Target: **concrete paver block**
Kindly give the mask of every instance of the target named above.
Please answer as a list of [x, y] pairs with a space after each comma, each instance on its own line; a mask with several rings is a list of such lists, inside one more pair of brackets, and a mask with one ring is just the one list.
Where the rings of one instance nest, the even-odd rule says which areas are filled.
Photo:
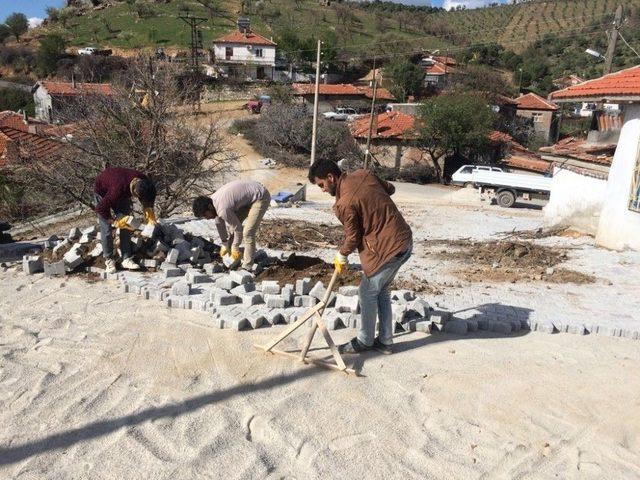
[[315, 305], [318, 301], [316, 298], [309, 295], [303, 295], [299, 296], [294, 296], [293, 306], [297, 307], [311, 307]]
[[207, 263], [203, 265], [203, 268], [207, 274], [212, 275], [216, 273], [220, 273], [224, 270], [222, 266], [220, 264], [216, 263]]
[[22, 263], [24, 273], [29, 275], [41, 272], [44, 270], [44, 264], [43, 259], [39, 256], [24, 256]]
[[308, 294], [319, 300], [323, 300], [325, 293], [326, 295], [326, 289], [321, 281], [318, 281], [311, 289]]
[[195, 269], [190, 269], [186, 271], [185, 277], [187, 282], [193, 284], [197, 284], [210, 283], [213, 281], [210, 276]]
[[358, 296], [359, 294], [359, 287], [357, 286], [343, 286], [338, 289], [338, 293], [341, 295], [348, 296]]
[[452, 320], [445, 323], [443, 330], [445, 333], [449, 333], [453, 334], [462, 335], [466, 334], [468, 331], [468, 325], [465, 320], [461, 320], [455, 319], [457, 320]]
[[173, 248], [168, 251], [166, 258], [166, 262], [173, 264], [177, 264], [177, 263], [179, 259], [180, 253], [177, 249]]
[[433, 311], [429, 312], [430, 320], [435, 323], [443, 325], [451, 319], [451, 312], [443, 311]]
[[251, 306], [263, 303], [263, 298], [262, 293], [254, 291], [250, 292], [244, 293], [238, 295], [241, 300], [243, 305], [248, 307]]
[[335, 308], [337, 312], [341, 313], [345, 312], [358, 313], [359, 311], [359, 296], [347, 296], [338, 294], [336, 298]]
[[[511, 327], [510, 323], [508, 323], [497, 321], [490, 321], [489, 326], [489, 330], [492, 332], [496, 333], [507, 334], [511, 333]], [[446, 327], [449, 322], [448, 321], [446, 325], [445, 323], [445, 329]]]
[[66, 248], [71, 243], [69, 240], [65, 239], [57, 244], [53, 249], [53, 253], [56, 254], [62, 249]]
[[295, 286], [295, 294], [300, 296], [307, 295], [308, 295], [312, 287], [311, 286], [311, 278], [307, 277], [304, 278], [296, 281]]
[[149, 238], [153, 238], [156, 233], [157, 225], [151, 223], [147, 223], [142, 229], [141, 234], [142, 237]]
[[174, 283], [171, 290], [172, 294], [178, 296], [178, 295], [182, 296], [189, 295], [191, 292], [191, 285], [185, 281], [180, 281], [175, 283]]
[[253, 275], [249, 272], [245, 270], [234, 270], [229, 273], [231, 279], [239, 285], [249, 283], [253, 283], [254, 279]]
[[81, 232], [79, 228], [75, 227], [73, 229], [72, 227], [67, 237], [70, 241], [74, 241], [80, 238], [81, 234]]
[[269, 294], [264, 294], [264, 300], [268, 308], [284, 308], [288, 305], [285, 299], [279, 295]]
[[237, 286], [231, 289], [230, 292], [231, 293], [235, 295], [240, 295], [255, 291], [256, 289], [255, 284], [251, 283], [246, 283]]
[[79, 244], [75, 244], [79, 246], [73, 248], [66, 253], [63, 257], [64, 262], [69, 270], [73, 270], [78, 267], [84, 262], [80, 253]]
[[281, 289], [278, 282], [276, 281], [262, 281], [261, 284], [261, 290], [263, 294], [277, 295], [280, 294]]
[[232, 294], [230, 294], [224, 291], [216, 291], [211, 294], [211, 300], [215, 306], [224, 306], [237, 304], [239, 301], [238, 297]]
[[161, 263], [159, 260], [155, 259], [143, 259], [142, 261], [142, 265], [147, 268], [159, 268], [159, 267]]
[[225, 275], [225, 276], [218, 278], [215, 283], [216, 286], [225, 290], [230, 290], [234, 288], [237, 284], [229, 275]]

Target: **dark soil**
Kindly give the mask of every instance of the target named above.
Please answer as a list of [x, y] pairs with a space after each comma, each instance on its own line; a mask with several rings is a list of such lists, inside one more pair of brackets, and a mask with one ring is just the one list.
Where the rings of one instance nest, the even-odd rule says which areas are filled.
[[595, 277], [575, 271], [556, 267], [568, 259], [566, 249], [555, 247], [547, 247], [524, 241], [498, 241], [476, 242], [464, 239], [462, 240], [429, 240], [424, 242], [425, 246], [431, 249], [431, 253], [443, 258], [465, 264], [465, 268], [454, 272], [458, 277], [471, 282], [491, 281], [496, 282], [544, 281], [550, 283], [573, 283], [580, 284], [595, 283]]
[[344, 237], [343, 230], [340, 226], [313, 223], [305, 221], [291, 220], [271, 220], [261, 223], [258, 239], [259, 243], [269, 248], [289, 251], [293, 250], [297, 251], [308, 250], [319, 248], [334, 248], [342, 243]]
[[[307, 277], [311, 278], [314, 284], [318, 281], [323, 282], [325, 286], [328, 286], [334, 271], [334, 266], [325, 262], [318, 258], [314, 257], [292, 255], [286, 262], [280, 261], [276, 264], [268, 267], [257, 276], [257, 280], [277, 280], [282, 285], [288, 283], [295, 284], [295, 281]], [[350, 269], [347, 273], [339, 277], [336, 286], [353, 285], [359, 285], [361, 276], [359, 271]]]

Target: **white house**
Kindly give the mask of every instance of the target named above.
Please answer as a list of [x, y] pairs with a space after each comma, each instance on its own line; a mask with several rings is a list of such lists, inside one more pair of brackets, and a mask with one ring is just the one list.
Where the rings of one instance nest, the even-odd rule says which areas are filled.
[[215, 40], [213, 46], [214, 61], [222, 70], [226, 74], [230, 77], [246, 81], [265, 80], [273, 80], [276, 62], [276, 45], [273, 41], [253, 32], [237, 30]]
[[640, 251], [640, 66], [636, 66], [551, 93], [550, 98], [557, 103], [587, 102], [618, 103], [622, 111], [623, 121], [618, 142], [603, 192], [597, 192], [599, 188], [594, 188], [593, 178], [576, 176], [570, 185], [565, 185], [563, 191], [551, 191], [551, 202], [556, 194], [563, 197], [566, 204], [583, 201], [585, 196], [593, 195], [597, 197], [601, 206], [596, 235], [596, 243], [607, 248], [618, 249], [629, 248]]
[[109, 96], [113, 95], [113, 90], [110, 84], [87, 83], [71, 82], [59, 82], [42, 80], [37, 82], [32, 89], [35, 106], [36, 120], [53, 123], [61, 120], [60, 115], [80, 97], [94, 96]]

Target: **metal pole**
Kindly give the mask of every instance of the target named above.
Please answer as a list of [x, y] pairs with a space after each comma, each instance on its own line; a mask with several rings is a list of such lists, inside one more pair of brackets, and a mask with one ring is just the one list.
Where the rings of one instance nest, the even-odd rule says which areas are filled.
[[619, 5], [616, 11], [613, 25], [613, 29], [609, 36], [609, 42], [605, 57], [604, 71], [604, 75], [611, 73], [611, 68], [616, 46], [618, 34], [618, 30], [620, 29], [622, 21], [623, 9], [622, 5]]
[[364, 164], [364, 168], [367, 169], [369, 164], [370, 152], [370, 145], [373, 127], [375, 110], [375, 106], [377, 87], [376, 61], [376, 60], [374, 56], [373, 67], [374, 80], [373, 83], [373, 91], [371, 109], [369, 126], [365, 154]]
[[315, 94], [314, 99], [313, 122], [312, 134], [311, 155], [310, 164], [313, 165], [315, 161], [316, 153], [317, 128], [318, 114], [319, 93], [320, 71], [321, 45], [321, 41], [318, 39], [317, 48], [317, 58], [316, 73]]

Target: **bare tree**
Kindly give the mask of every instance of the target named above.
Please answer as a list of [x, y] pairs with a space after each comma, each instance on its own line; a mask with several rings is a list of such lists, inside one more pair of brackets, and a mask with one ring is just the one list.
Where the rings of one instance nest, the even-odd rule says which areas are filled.
[[68, 122], [74, 122], [72, 132], [65, 137], [64, 147], [53, 154], [43, 156], [24, 148], [17, 166], [21, 184], [45, 201], [58, 198], [91, 206], [93, 202], [93, 183], [96, 176], [106, 167], [124, 167], [137, 169], [152, 177], [158, 191], [156, 209], [160, 216], [168, 216], [195, 195], [212, 191], [213, 180], [221, 173], [230, 170], [235, 156], [228, 148], [217, 123], [195, 124], [182, 100], [193, 86], [176, 83], [177, 73], [171, 66], [157, 64], [148, 59], [138, 59], [127, 72], [128, 77], [113, 85], [113, 95], [82, 95], [66, 105], [64, 116]]

